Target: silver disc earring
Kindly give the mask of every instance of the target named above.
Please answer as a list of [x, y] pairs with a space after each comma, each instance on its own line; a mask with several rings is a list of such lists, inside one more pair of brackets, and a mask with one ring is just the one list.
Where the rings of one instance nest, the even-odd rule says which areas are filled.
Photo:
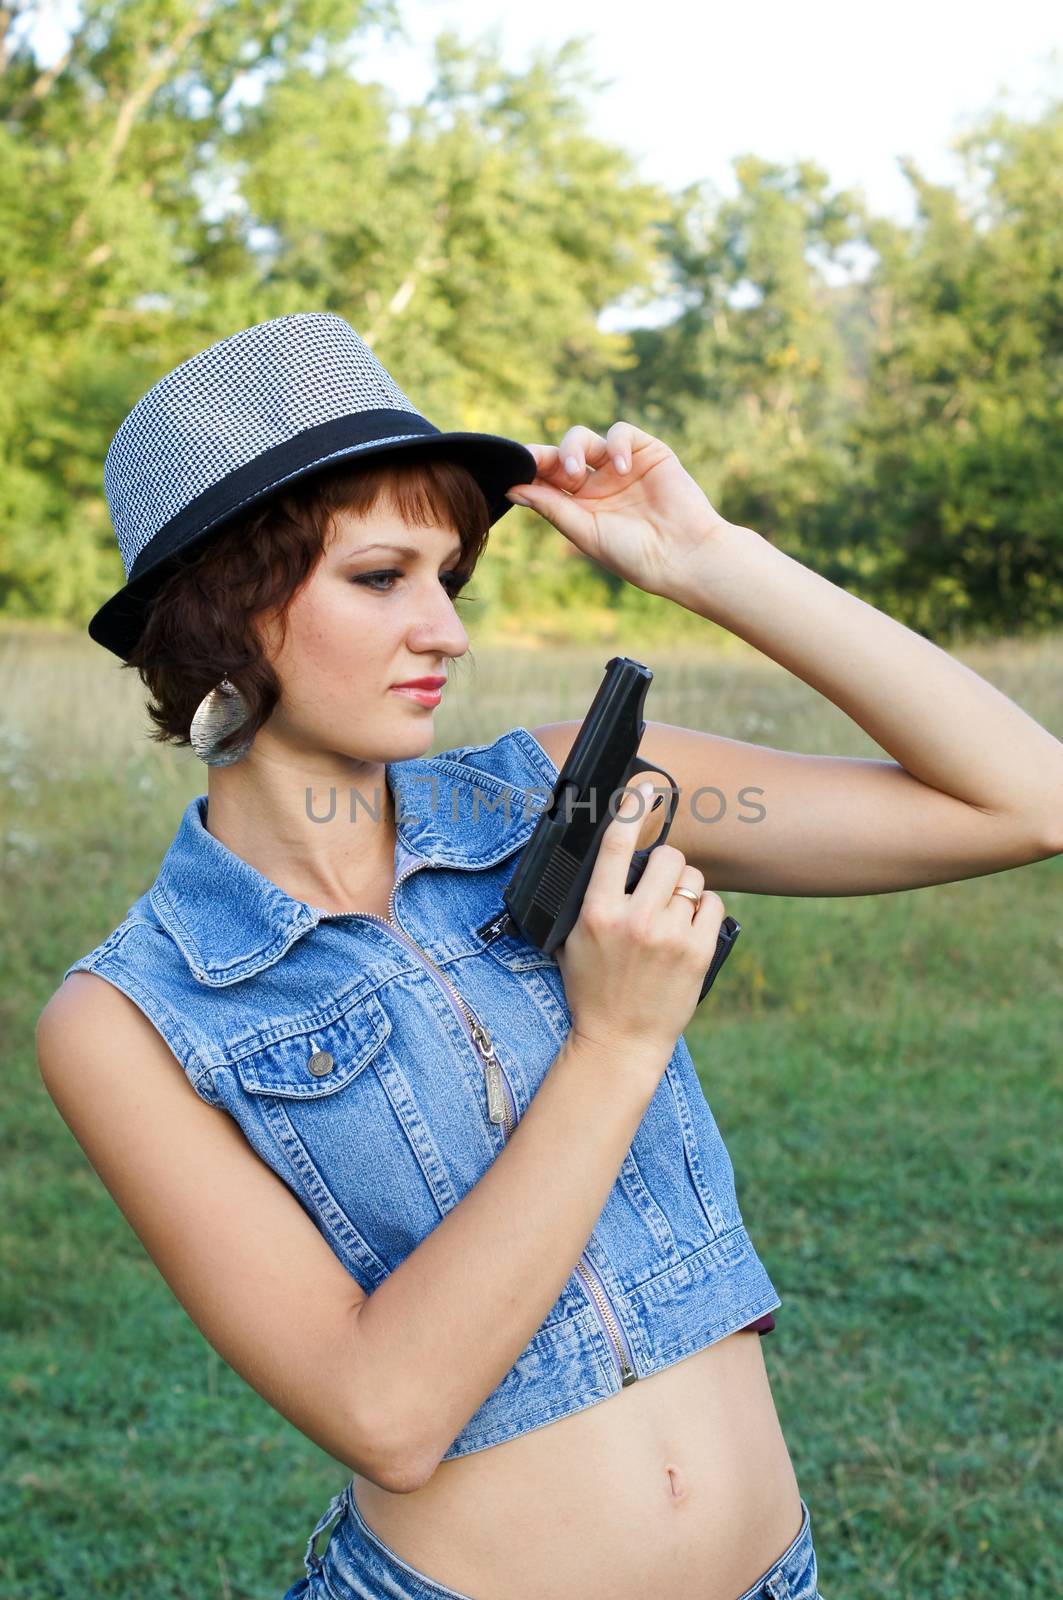
[[190, 743], [196, 755], [210, 766], [226, 766], [234, 763], [247, 754], [253, 743], [253, 735], [230, 750], [217, 754], [217, 745], [231, 732], [247, 719], [249, 707], [239, 691], [226, 676], [200, 702], [192, 719], [189, 732]]

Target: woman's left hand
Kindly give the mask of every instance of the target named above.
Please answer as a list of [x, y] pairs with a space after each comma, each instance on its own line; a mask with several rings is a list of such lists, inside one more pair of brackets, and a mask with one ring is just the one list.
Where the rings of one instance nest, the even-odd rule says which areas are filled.
[[528, 444], [538, 466], [533, 483], [514, 485], [506, 494], [511, 501], [528, 503], [584, 553], [612, 572], [648, 592], [680, 598], [693, 565], [705, 552], [704, 545], [728, 525], [665, 443], [633, 425], [617, 421], [604, 438], [586, 427], [576, 425], [567, 431], [559, 446]]

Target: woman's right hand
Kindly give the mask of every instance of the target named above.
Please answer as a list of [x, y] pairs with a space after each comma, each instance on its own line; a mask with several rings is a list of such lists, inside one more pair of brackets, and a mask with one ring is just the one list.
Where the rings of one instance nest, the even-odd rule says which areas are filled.
[[[714, 955], [725, 909], [719, 895], [705, 889], [701, 870], [688, 865], [682, 851], [666, 843], [653, 848], [633, 893], [624, 892], [632, 856], [637, 845], [646, 797], [654, 786], [645, 782], [627, 791], [603, 835], [578, 918], [556, 953], [572, 1018], [572, 1034], [618, 1051], [647, 1046], [670, 1054], [696, 1008], [704, 979]], [[700, 905], [672, 892], [680, 886], [702, 894]]]

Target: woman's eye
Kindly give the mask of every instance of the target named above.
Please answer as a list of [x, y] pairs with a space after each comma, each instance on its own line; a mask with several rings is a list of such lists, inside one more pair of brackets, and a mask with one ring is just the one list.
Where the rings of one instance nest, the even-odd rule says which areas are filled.
[[[391, 593], [391, 581], [404, 575], [396, 570], [359, 576], [352, 580], [376, 593]], [[462, 598], [459, 592], [468, 581], [468, 577], [458, 572], [451, 572], [442, 575], [442, 581], [454, 600]], [[470, 597], [464, 597], [465, 603], [470, 603]], [[381, 584], [389, 585], [387, 587], [377, 587]]]
[[396, 572], [385, 572], [365, 575], [355, 578], [351, 581], [372, 589], [376, 592], [387, 592], [386, 590], [374, 588], [377, 583], [385, 582], [402, 575]]

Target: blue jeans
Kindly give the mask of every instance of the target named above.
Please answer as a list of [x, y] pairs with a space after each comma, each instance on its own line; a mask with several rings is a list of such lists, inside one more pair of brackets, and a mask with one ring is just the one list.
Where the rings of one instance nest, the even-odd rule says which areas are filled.
[[[288, 1589], [282, 1600], [476, 1600], [436, 1582], [401, 1559], [364, 1523], [353, 1498], [353, 1481], [331, 1501], [309, 1538], [305, 1559], [306, 1575]], [[808, 1506], [801, 1499], [802, 1525], [796, 1537], [765, 1573], [736, 1600], [822, 1600], [817, 1587], [817, 1564], [813, 1545]], [[313, 1549], [316, 1537], [338, 1512], [341, 1518], [333, 1528], [323, 1557]]]

